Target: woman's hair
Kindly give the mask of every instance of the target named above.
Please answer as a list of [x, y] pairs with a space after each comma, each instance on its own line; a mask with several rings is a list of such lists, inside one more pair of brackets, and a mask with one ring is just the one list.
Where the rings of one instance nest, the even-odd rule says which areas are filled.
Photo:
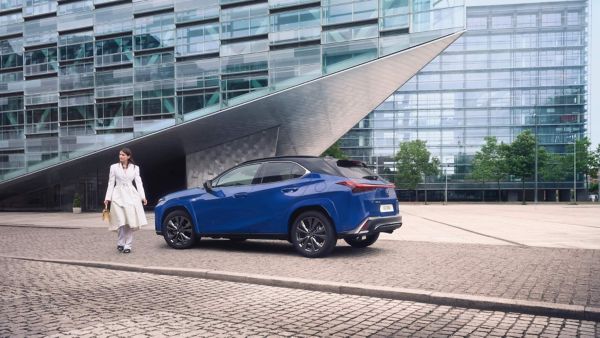
[[136, 165], [135, 161], [134, 160], [132, 155], [132, 151], [128, 148], [123, 148], [119, 151], [122, 152], [129, 156], [129, 158], [128, 162], [134, 165]]

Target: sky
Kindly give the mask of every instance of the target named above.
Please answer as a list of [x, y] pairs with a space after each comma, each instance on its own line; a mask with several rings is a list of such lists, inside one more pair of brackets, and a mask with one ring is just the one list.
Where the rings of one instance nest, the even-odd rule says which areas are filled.
[[[592, 140], [592, 148], [595, 150], [600, 141], [600, 44], [600, 0], [588, 0], [588, 74], [588, 125], [587, 136]], [[566, 0], [465, 0], [465, 6], [499, 5], [525, 3], [564, 1]]]

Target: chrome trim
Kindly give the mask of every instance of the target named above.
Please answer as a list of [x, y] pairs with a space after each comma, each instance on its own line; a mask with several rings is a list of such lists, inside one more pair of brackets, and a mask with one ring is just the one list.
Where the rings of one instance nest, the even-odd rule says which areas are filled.
[[[398, 224], [402, 225], [402, 215], [398, 214], [398, 215], [382, 217], [368, 217], [355, 228], [349, 232], [347, 233], [350, 234], [367, 234], [384, 226]], [[360, 230], [364, 225], [365, 223], [373, 221], [373, 220], [392, 219], [393, 217], [394, 221], [393, 222], [377, 224], [373, 229], [363, 230], [365, 231], [360, 231]], [[397, 217], [400, 217], [400, 222], [396, 221]]]
[[370, 218], [366, 218], [363, 222], [360, 223], [358, 227], [351, 231], [350, 233], [355, 234], [369, 233], [368, 232], [368, 230], [364, 231], [360, 231], [361, 228], [368, 222], [372, 219], [374, 218], [372, 217], [368, 217]]

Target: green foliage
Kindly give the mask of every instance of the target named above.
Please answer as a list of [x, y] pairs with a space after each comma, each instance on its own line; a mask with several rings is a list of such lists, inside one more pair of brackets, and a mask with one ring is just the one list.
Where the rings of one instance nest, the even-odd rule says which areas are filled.
[[544, 148], [539, 148], [539, 158], [543, 158], [541, 167], [538, 163], [539, 173], [539, 180], [547, 182], [557, 182], [565, 180], [569, 172], [565, 165], [566, 163], [564, 154], [551, 153], [547, 152]]
[[346, 159], [348, 158], [346, 154], [341, 150], [339, 143], [339, 141], [337, 141], [331, 146], [321, 154], [321, 157], [330, 156], [339, 159]]
[[[508, 174], [520, 179], [522, 183], [522, 203], [525, 204], [525, 181], [534, 179], [536, 167], [535, 165], [536, 157], [536, 140], [534, 135], [528, 129], [518, 135], [516, 139], [509, 145], [502, 144], [500, 150], [504, 160], [502, 164], [503, 170]], [[538, 148], [538, 169], [544, 167], [547, 156], [543, 149], [540, 153], [540, 148]]]
[[591, 152], [590, 154], [591, 158], [591, 171], [590, 176], [596, 179], [598, 178], [598, 172], [600, 169], [600, 145], [599, 143], [596, 150]]
[[[508, 174], [520, 179], [523, 181], [533, 177], [535, 173], [535, 149], [536, 143], [535, 138], [531, 131], [527, 130], [518, 135], [512, 144], [501, 147], [505, 159], [503, 168], [504, 167]], [[540, 159], [538, 155], [538, 169], [540, 166]]]
[[[590, 176], [597, 174], [597, 170], [595, 170], [596, 164], [596, 153], [589, 150], [591, 143], [587, 137], [576, 141], [576, 149], [575, 147], [576, 155], [575, 163], [576, 169], [576, 173], [581, 173]], [[569, 168], [570, 177], [572, 178], [573, 168], [573, 149], [574, 151], [573, 144], [569, 144], [566, 148], [565, 153], [564, 163], [565, 168]]]
[[81, 207], [81, 198], [79, 194], [77, 193], [75, 193], [73, 199], [73, 207], [77, 208]]
[[426, 147], [426, 142], [419, 140], [401, 143], [398, 151], [395, 157], [396, 165], [397, 169], [395, 179], [397, 187], [407, 189], [416, 189], [417, 185], [422, 182], [424, 176], [437, 175], [439, 170], [439, 162], [437, 158], [431, 158], [431, 154]]
[[502, 163], [504, 159], [501, 155], [500, 150], [500, 145], [498, 145], [496, 137], [485, 137], [486, 144], [475, 154], [472, 164], [473, 166], [471, 177], [476, 180], [484, 183], [487, 181], [492, 181], [497, 182], [506, 176]]
[[[523, 193], [525, 181], [534, 181], [535, 175], [535, 159], [536, 145], [535, 136], [529, 131], [524, 131], [510, 144], [498, 144], [495, 137], [486, 137], [486, 142], [473, 158], [471, 178], [484, 183], [490, 181], [498, 182], [509, 175], [521, 180], [523, 184]], [[551, 153], [542, 147], [538, 147], [537, 151], [538, 163], [538, 180], [548, 182], [559, 182], [573, 179], [573, 144], [566, 146], [564, 154]], [[588, 175], [594, 178], [598, 178], [598, 171], [600, 167], [600, 144], [595, 151], [590, 150], [591, 142], [586, 138], [576, 141], [576, 169], [577, 173]], [[597, 184], [591, 186], [591, 191], [597, 188]]]

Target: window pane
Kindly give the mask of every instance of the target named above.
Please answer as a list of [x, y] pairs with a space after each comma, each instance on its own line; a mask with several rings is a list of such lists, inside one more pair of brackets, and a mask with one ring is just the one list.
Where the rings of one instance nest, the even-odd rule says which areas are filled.
[[216, 179], [215, 187], [222, 187], [244, 185], [250, 185], [255, 177], [257, 172], [260, 165], [258, 164], [249, 165], [234, 169], [228, 172], [222, 176]]
[[261, 176], [256, 179], [263, 183], [271, 183], [278, 182], [295, 178], [302, 176], [304, 174], [305, 170], [293, 163], [287, 162], [274, 162], [270, 163], [265, 163], [262, 167]]

